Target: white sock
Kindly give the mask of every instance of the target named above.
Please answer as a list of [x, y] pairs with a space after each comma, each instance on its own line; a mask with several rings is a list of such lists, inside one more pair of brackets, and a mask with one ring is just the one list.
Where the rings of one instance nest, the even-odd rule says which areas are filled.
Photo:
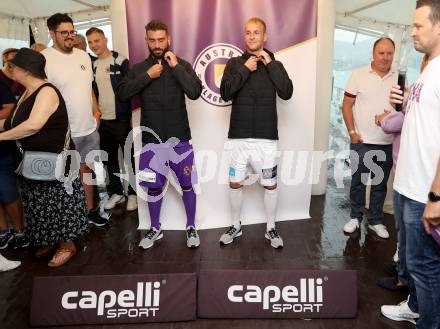
[[269, 231], [274, 228], [275, 228], [275, 219], [277, 208], [277, 197], [278, 195], [276, 187], [275, 189], [271, 190], [265, 189], [264, 198], [264, 203], [266, 212], [267, 220], [267, 231]]
[[229, 196], [230, 200], [231, 213], [232, 219], [232, 225], [237, 228], [237, 229], [241, 227], [240, 220], [241, 207], [242, 205], [243, 193], [242, 188], [234, 189], [230, 188]]

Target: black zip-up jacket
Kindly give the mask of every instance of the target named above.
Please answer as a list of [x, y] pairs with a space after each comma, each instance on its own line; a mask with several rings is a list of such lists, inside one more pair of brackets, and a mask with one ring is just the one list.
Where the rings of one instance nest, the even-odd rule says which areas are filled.
[[223, 100], [227, 101], [232, 100], [232, 106], [228, 138], [234, 139], [249, 138], [257, 138], [273, 140], [278, 140], [276, 100], [276, 95], [285, 100], [291, 98], [293, 91], [293, 87], [292, 82], [283, 66], [281, 62], [275, 60], [273, 53], [265, 49], [272, 59], [270, 63], [265, 65], [259, 60], [256, 71], [251, 72], [244, 64], [252, 55], [246, 52], [241, 56], [232, 58], [227, 62], [221, 83], [220, 92]]
[[170, 68], [166, 61], [162, 59], [163, 70], [159, 78], [155, 79], [151, 79], [147, 73], [148, 68], [159, 63], [154, 56], [150, 55], [147, 59], [133, 66], [133, 67], [117, 87], [117, 93], [119, 98], [123, 101], [129, 100], [133, 96], [139, 94], [141, 99], [141, 125], [150, 128], [159, 136], [160, 141], [152, 134], [147, 132], [143, 132], [142, 137], [143, 143], [163, 143], [173, 137], [178, 138], [181, 142], [190, 140], [191, 136], [185, 100], [185, 95], [194, 100], [200, 96], [202, 89], [202, 84], [189, 63], [178, 57], [178, 63], [174, 68]]

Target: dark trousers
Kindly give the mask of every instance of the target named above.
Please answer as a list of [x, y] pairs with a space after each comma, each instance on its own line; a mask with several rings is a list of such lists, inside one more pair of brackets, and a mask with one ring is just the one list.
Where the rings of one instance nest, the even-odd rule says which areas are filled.
[[[107, 172], [109, 177], [109, 184], [106, 191], [110, 194], [123, 194], [123, 188], [120, 177], [114, 175], [120, 173], [120, 169], [118, 155], [119, 148], [121, 148], [124, 154], [124, 148], [127, 136], [131, 130], [130, 121], [128, 120], [123, 121], [115, 120], [101, 120], [99, 128], [100, 140], [101, 149], [108, 153], [108, 161], [106, 161]], [[130, 159], [124, 159], [124, 164], [131, 166], [134, 174], [135, 171], [133, 149], [131, 146]], [[133, 195], [136, 193], [130, 183], [128, 189], [128, 194]]]
[[366, 184], [371, 174], [372, 183], [371, 187], [369, 208], [367, 218], [370, 225], [381, 224], [383, 219], [383, 207], [387, 192], [387, 183], [393, 163], [392, 156], [392, 145], [381, 145], [358, 143], [360, 144], [350, 144], [350, 158], [352, 173], [352, 177], [350, 190], [351, 218], [356, 218], [360, 221], [362, 220], [365, 206]]

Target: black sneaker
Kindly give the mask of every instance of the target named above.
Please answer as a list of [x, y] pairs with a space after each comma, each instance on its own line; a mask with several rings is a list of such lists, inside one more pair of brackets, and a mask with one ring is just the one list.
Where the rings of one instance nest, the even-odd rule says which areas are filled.
[[14, 236], [13, 232], [9, 229], [8, 229], [1, 232], [0, 233], [0, 249], [6, 249], [9, 243], [13, 238]]
[[399, 282], [398, 277], [394, 276], [392, 277], [388, 277], [380, 278], [376, 283], [378, 286], [387, 290], [394, 291], [400, 291], [405, 293], [409, 293], [409, 288], [405, 285]]
[[109, 221], [108, 219], [101, 216], [99, 212], [99, 210], [90, 210], [88, 216], [89, 223], [94, 225], [98, 227], [105, 226], [108, 222]]
[[22, 231], [15, 231], [14, 234], [11, 244], [14, 249], [22, 249], [28, 247], [30, 243], [28, 238], [24, 232]]

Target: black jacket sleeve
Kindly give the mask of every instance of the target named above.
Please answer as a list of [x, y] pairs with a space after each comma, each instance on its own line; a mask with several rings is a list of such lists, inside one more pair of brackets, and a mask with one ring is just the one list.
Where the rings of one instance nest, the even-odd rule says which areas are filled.
[[248, 78], [251, 72], [245, 65], [238, 61], [233, 59], [231, 59], [227, 62], [222, 79], [220, 88], [220, 92], [221, 96], [224, 101], [229, 101], [233, 99], [237, 93], [243, 86]]
[[122, 77], [124, 77], [128, 74], [129, 70], [129, 61], [126, 57], [121, 64], [121, 69], [120, 69]]
[[292, 82], [287, 73], [282, 63], [276, 60], [272, 60], [269, 64], [266, 65], [266, 68], [269, 74], [271, 80], [276, 90], [279, 97], [284, 100], [290, 99], [293, 93], [293, 86]]
[[135, 95], [141, 92], [152, 80], [147, 73], [147, 72], [140, 67], [134, 66], [127, 74], [123, 79], [117, 86], [116, 91], [118, 98], [122, 101], [127, 101], [131, 99]]
[[198, 99], [202, 91], [202, 83], [200, 79], [199, 79], [189, 63], [179, 60], [179, 63], [171, 70], [172, 74], [178, 82], [184, 91], [187, 97], [193, 100]]

